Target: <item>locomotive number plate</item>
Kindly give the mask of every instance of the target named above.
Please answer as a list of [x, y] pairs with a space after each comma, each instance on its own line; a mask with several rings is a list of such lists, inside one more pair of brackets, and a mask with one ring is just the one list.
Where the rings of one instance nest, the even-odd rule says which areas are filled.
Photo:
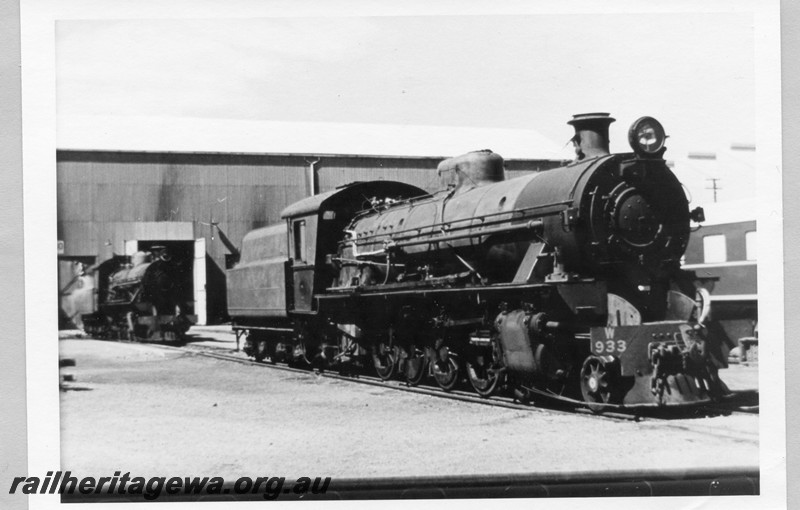
[[627, 348], [627, 340], [619, 339], [621, 340], [610, 340], [602, 341], [600, 340], [593, 342], [592, 349], [593, 354], [602, 355], [618, 355], [624, 352]]
[[628, 338], [619, 338], [614, 334], [619, 332], [617, 328], [597, 328], [601, 331], [593, 331], [591, 338], [591, 350], [594, 355], [610, 355], [619, 356], [628, 349]]

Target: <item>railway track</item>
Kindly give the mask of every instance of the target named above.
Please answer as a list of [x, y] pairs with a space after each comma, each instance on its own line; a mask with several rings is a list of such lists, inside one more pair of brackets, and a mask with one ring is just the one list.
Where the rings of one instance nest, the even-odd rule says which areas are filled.
[[[319, 429], [319, 423], [326, 423], [320, 432], [329, 431], [332, 438], [339, 438], [342, 430], [367, 430], [361, 426], [385, 425], [390, 437], [399, 430], [409, 438], [407, 443], [421, 445], [424, 453], [431, 444], [454, 445], [453, 451], [472, 451], [472, 448], [464, 448], [457, 442], [448, 441], [462, 438], [471, 446], [491, 450], [499, 462], [481, 464], [483, 471], [494, 473], [505, 473], [500, 469], [506, 466], [501, 458], [509, 452], [516, 452], [520, 459], [528, 459], [521, 451], [540, 455], [533, 460], [507, 464], [515, 469], [530, 470], [532, 474], [518, 475], [476, 476], [472, 474], [424, 479], [418, 476], [420, 467], [415, 463], [424, 456], [414, 456], [406, 470], [397, 473], [411, 473], [412, 477], [405, 479], [379, 479], [374, 491], [367, 491], [363, 481], [355, 480], [353, 486], [331, 485], [331, 492], [346, 498], [383, 497], [384, 491], [396, 488], [395, 497], [442, 497], [446, 488], [448, 497], [455, 497], [451, 489], [462, 488], [468, 492], [468, 497], [487, 497], [493, 494], [499, 497], [531, 497], [536, 495], [554, 497], [575, 497], [581, 495], [607, 496], [682, 495], [707, 495], [711, 489], [713, 494], [734, 494], [725, 480], [743, 481], [747, 487], [756, 487], [752, 493], [758, 494], [757, 435], [753, 437], [753, 429], [758, 420], [755, 416], [732, 420], [721, 418], [713, 420], [680, 420], [672, 422], [645, 418], [640, 422], [633, 422], [630, 417], [592, 417], [601, 421], [568, 415], [567, 411], [557, 411], [527, 406], [504, 399], [497, 402], [488, 401], [472, 395], [462, 404], [439, 401], [391, 392], [391, 390], [405, 391], [399, 384], [373, 384], [364, 382], [370, 378], [353, 379], [332, 374], [320, 375], [304, 370], [278, 365], [270, 365], [256, 362], [232, 350], [232, 342], [220, 343], [207, 342], [203, 345], [173, 346], [162, 346], [158, 344], [134, 344], [124, 341], [129, 346], [98, 345], [100, 342], [88, 342], [81, 346], [79, 341], [66, 345], [63, 352], [77, 357], [80, 368], [82, 356], [87, 356], [82, 373], [78, 372], [78, 381], [86, 377], [87, 388], [97, 389], [92, 400], [100, 405], [91, 413], [82, 405], [88, 401], [76, 393], [66, 397], [71, 417], [80, 414], [84, 420], [80, 422], [69, 421], [74, 425], [85, 424], [80, 430], [92, 430], [85, 425], [95, 418], [95, 414], [104, 411], [103, 404], [111, 393], [132, 382], [137, 393], [147, 400], [164, 389], [162, 402], [167, 405], [158, 409], [146, 421], [125, 422], [127, 428], [106, 437], [102, 443], [88, 432], [80, 436], [89, 444], [113, 444], [117, 435], [138, 438], [125, 433], [133, 428], [148, 430], [148, 426], [163, 426], [163, 417], [187, 418], [198, 426], [182, 436], [191, 438], [196, 433], [208, 438], [208, 421], [195, 419], [200, 415], [209, 414], [207, 407], [212, 401], [221, 403], [210, 416], [214, 423], [229, 422], [256, 424], [266, 416], [273, 417], [264, 426], [271, 430], [269, 423], [288, 422], [293, 429], [302, 427], [299, 437], [304, 437], [305, 432]], [[638, 459], [635, 470], [616, 475], [613, 471], [614, 466], [625, 466], [628, 470], [632, 465], [630, 460], [607, 461], [606, 454], [615, 459], [616, 446], [611, 444], [598, 445], [600, 456], [590, 463], [560, 464], [564, 448], [573, 448], [572, 436], [587, 435], [586, 443], [592, 445], [596, 437], [611, 437], [604, 434], [612, 434], [623, 442], [632, 441], [639, 445], [652, 444], [655, 452], [668, 457], [665, 466], [657, 461], [659, 457], [652, 454], [632, 454]], [[310, 408], [315, 414], [302, 414], [294, 408], [291, 399], [293, 388], [303, 388], [312, 395], [314, 404]], [[354, 449], [350, 443], [342, 442], [330, 457], [333, 466], [342, 461], [344, 473], [352, 466], [365, 461], [361, 453], [340, 461], [337, 453]], [[735, 470], [713, 467], [705, 471], [704, 484], [692, 474], [692, 466], [718, 463], [713, 457], [718, 451], [720, 455], [719, 465], [756, 466], [747, 470]], [[481, 424], [485, 427], [503, 426], [503, 433], [489, 439], [489, 443], [481, 443], [482, 436], [475, 427]], [[277, 450], [288, 458], [299, 456], [292, 448], [278, 447], [261, 452], [280, 465]], [[254, 443], [248, 439], [262, 434], [261, 428], [247, 426], [255, 432], [243, 438], [236, 434], [237, 442], [246, 446], [236, 451], [250, 452]], [[423, 425], [433, 430], [440, 427], [449, 429], [450, 434], [441, 439], [426, 434], [424, 440], [418, 438], [426, 429]], [[523, 450], [510, 450], [508, 446], [515, 446], [517, 434], [526, 435], [529, 430], [532, 435]], [[435, 457], [445, 458], [445, 464], [462, 465], [457, 459], [468, 458], [468, 452], [462, 457], [448, 458], [450, 450], [443, 449], [443, 454]], [[260, 396], [254, 399], [253, 393], [240, 391], [249, 382], [261, 389]], [[535, 471], [542, 468], [563, 470], [554, 472], [554, 478], [549, 479]], [[580, 455], [565, 455], [565, 457], [578, 458], [585, 452], [595, 453], [593, 449], [574, 448]], [[271, 395], [267, 394], [271, 387], [275, 389], [279, 400], [270, 406]], [[211, 400], [206, 399], [209, 388], [223, 392]], [[176, 374], [166, 381], [160, 376], [147, 380], [151, 374]], [[192, 374], [186, 386], [174, 384], [188, 374]], [[439, 394], [431, 396], [461, 400], [459, 392], [452, 396]], [[706, 439], [713, 444], [699, 454], [698, 449]], [[117, 375], [110, 367], [119, 368], [125, 376], [116, 381]], [[177, 401], [184, 403], [186, 408], [174, 409], [171, 404]], [[218, 438], [223, 451], [228, 451], [223, 435]], [[567, 437], [569, 445], [560, 445], [556, 437]], [[264, 462], [258, 456], [252, 456], [254, 466]], [[332, 403], [320, 410], [319, 404], [330, 399]], [[673, 476], [665, 467], [678, 466]], [[369, 384], [360, 391], [354, 382]], [[258, 368], [270, 368], [279, 372], [263, 372]], [[165, 439], [171, 437], [168, 429], [162, 433]], [[73, 450], [83, 444], [71, 441]], [[344, 403], [348, 412], [338, 413]], [[196, 381], [208, 381], [198, 388]], [[330, 415], [331, 422], [319, 421]], [[696, 492], [686, 493], [690, 485]], [[343, 390], [349, 398], [345, 399], [340, 395]], [[436, 472], [450, 473], [437, 467]], [[114, 423], [120, 420], [116, 418], [105, 423]], [[328, 439], [322, 438], [319, 444], [325, 444]], [[403, 403], [399, 408], [391, 401]], [[107, 365], [107, 360], [115, 360], [112, 365]], [[209, 379], [205, 374], [216, 374]], [[736, 457], [727, 457], [737, 451]], [[97, 350], [98, 356], [89, 355]], [[604, 432], [603, 436], [598, 436], [596, 432]], [[478, 407], [489, 405], [497, 408]], [[218, 410], [229, 414], [217, 414]], [[447, 418], [459, 418], [456, 422]], [[115, 430], [112, 426], [103, 430]], [[92, 392], [81, 395], [91, 396]], [[593, 475], [590, 470], [598, 470]]]
[[260, 362], [238, 355], [230, 354], [227, 349], [191, 346], [172, 346], [160, 344], [149, 344], [163, 348], [236, 363], [301, 374], [310, 377], [321, 377], [353, 383], [359, 383], [388, 389], [487, 406], [534, 412], [541, 412], [588, 415], [601, 419], [638, 422], [644, 420], [666, 421], [683, 418], [693, 418], [740, 414], [745, 415], [759, 414], [759, 406], [750, 402], [742, 403], [741, 399], [733, 398], [719, 403], [698, 405], [680, 409], [672, 408], [638, 408], [627, 412], [607, 411], [599, 415], [582, 406], [582, 402], [565, 400], [554, 397], [541, 399], [535, 406], [506, 396], [495, 396], [484, 398], [464, 390], [456, 390], [445, 392], [438, 388], [423, 386], [411, 386], [399, 380], [385, 381], [377, 377], [363, 374], [353, 375], [343, 375], [328, 371], [320, 371], [277, 364]]

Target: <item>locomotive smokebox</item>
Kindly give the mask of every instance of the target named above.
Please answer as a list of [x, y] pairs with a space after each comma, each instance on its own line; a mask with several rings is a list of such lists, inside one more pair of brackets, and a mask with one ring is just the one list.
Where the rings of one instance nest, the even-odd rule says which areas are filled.
[[610, 124], [616, 120], [607, 113], [588, 113], [584, 114], [577, 114], [567, 123], [573, 126], [575, 130], [575, 134], [572, 140], [575, 148], [577, 159], [592, 158], [609, 154], [609, 137], [608, 133]]
[[487, 149], [488, 150], [475, 151], [444, 160], [438, 165], [437, 170], [443, 188], [455, 187], [458, 192], [464, 191], [487, 184], [505, 181], [504, 161], [501, 156]]

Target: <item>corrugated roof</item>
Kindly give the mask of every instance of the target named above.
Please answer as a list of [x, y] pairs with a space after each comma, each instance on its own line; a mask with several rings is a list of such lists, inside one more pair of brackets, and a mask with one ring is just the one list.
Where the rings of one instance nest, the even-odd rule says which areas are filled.
[[77, 150], [143, 151], [306, 154], [335, 154], [350, 155], [447, 157], [481, 149], [490, 149], [508, 159], [567, 160], [573, 157], [572, 147], [564, 147], [532, 130], [436, 126], [330, 123], [316, 122], [288, 122], [195, 118], [171, 118], [108, 116], [58, 116], [57, 149]]

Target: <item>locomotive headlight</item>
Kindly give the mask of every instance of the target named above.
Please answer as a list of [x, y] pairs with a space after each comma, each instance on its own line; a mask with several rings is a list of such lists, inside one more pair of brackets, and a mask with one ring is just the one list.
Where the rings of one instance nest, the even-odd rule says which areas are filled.
[[651, 117], [642, 117], [635, 121], [629, 130], [628, 136], [631, 147], [638, 155], [647, 156], [656, 156], [664, 147], [666, 136], [662, 125], [655, 119]]

